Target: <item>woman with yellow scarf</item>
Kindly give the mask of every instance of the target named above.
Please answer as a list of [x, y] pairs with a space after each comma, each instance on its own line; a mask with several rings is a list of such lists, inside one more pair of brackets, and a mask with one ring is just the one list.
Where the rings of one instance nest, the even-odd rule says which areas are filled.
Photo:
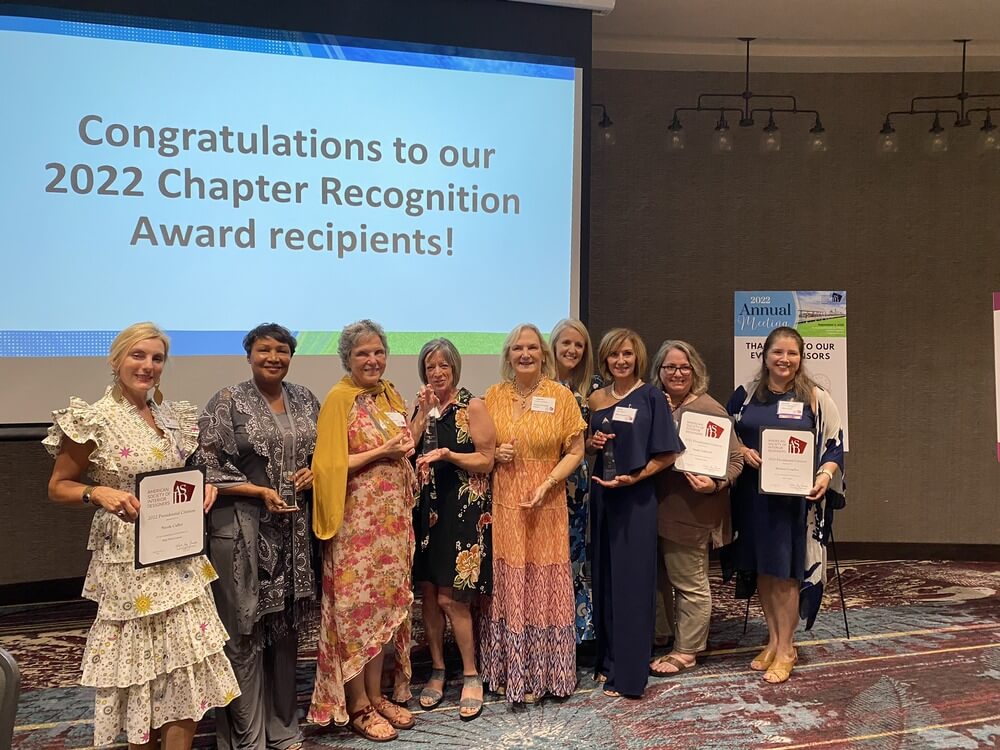
[[411, 568], [414, 546], [412, 523], [415, 478], [407, 456], [413, 452], [413, 442], [407, 427], [404, 402], [390, 382], [382, 379], [389, 349], [382, 327], [368, 319], [348, 325], [341, 333], [337, 351], [348, 374], [329, 391], [320, 413], [312, 468], [314, 476], [314, 533], [325, 542], [323, 553], [323, 590], [316, 679], [308, 719], [315, 723], [344, 725], [373, 742], [395, 739], [398, 729], [412, 729], [415, 720], [408, 710], [381, 695], [383, 648], [393, 642], [395, 653], [394, 701], [404, 702], [410, 698]]

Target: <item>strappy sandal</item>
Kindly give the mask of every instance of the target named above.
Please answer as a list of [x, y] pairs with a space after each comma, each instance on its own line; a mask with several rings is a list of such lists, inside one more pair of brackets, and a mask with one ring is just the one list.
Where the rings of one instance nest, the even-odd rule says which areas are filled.
[[776, 656], [776, 652], [769, 649], [770, 648], [765, 648], [751, 661], [750, 668], [755, 671], [763, 672], [769, 669]]
[[[348, 726], [351, 730], [366, 739], [375, 742], [388, 742], [398, 738], [398, 733], [392, 726], [377, 710], [374, 705], [369, 703], [363, 708], [350, 714]], [[380, 736], [370, 731], [380, 723], [392, 729], [392, 734], [387, 736]]]
[[412, 729], [415, 725], [415, 719], [409, 710], [390, 701], [383, 696], [374, 705], [377, 712], [391, 724], [396, 730], [407, 730]]
[[[765, 673], [763, 677], [764, 681], [770, 684], [780, 684], [788, 680], [797, 661], [797, 652], [792, 659], [784, 660], [776, 658]], [[770, 675], [774, 679], [767, 679]]]
[[[443, 700], [443, 691], [426, 686], [421, 690], [418, 701], [422, 709], [427, 710], [431, 710], [438, 706]], [[440, 669], [432, 668], [430, 675], [428, 679], [428, 683], [433, 680], [440, 680], [443, 687], [446, 676], [445, 669]]]
[[[483, 701], [482, 696], [483, 684], [480, 675], [463, 675], [463, 694], [466, 688], [480, 688], [480, 698], [471, 698], [461, 697], [459, 705], [460, 709], [459, 716], [462, 721], [470, 721], [476, 719], [481, 715], [483, 708]], [[467, 710], [472, 711], [472, 713], [463, 713]]]

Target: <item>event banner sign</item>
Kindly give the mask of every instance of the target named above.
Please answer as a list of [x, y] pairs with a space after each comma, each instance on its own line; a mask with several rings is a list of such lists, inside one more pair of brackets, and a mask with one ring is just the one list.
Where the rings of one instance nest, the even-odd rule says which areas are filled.
[[734, 382], [736, 386], [748, 384], [760, 371], [764, 342], [770, 331], [779, 326], [794, 327], [805, 341], [804, 365], [813, 379], [830, 393], [838, 407], [843, 424], [845, 450], [849, 449], [848, 434], [847, 340], [846, 290], [830, 291], [736, 291], [734, 302]]
[[997, 421], [997, 451], [998, 461], [1000, 461], [1000, 292], [993, 292], [993, 299], [994, 346], [995, 358], [995, 377]]

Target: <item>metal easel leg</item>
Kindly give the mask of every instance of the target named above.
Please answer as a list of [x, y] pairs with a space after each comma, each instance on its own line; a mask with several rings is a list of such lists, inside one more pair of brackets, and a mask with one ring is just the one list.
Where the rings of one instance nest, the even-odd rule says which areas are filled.
[[830, 532], [830, 544], [835, 566], [835, 570], [842, 607], [842, 611], [847, 639], [851, 639], [847, 613], [847, 608], [843, 585], [832, 527], [831, 525]]

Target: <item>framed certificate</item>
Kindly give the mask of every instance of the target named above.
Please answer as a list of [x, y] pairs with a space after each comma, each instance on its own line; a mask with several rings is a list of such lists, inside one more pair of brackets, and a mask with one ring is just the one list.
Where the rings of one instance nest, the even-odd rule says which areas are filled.
[[203, 554], [205, 549], [205, 525], [204, 502], [205, 471], [199, 467], [183, 467], [139, 474], [136, 479], [136, 496], [139, 500], [140, 507], [135, 530], [135, 567], [140, 568]]
[[807, 496], [814, 485], [815, 467], [815, 436], [813, 431], [775, 427], [763, 427], [760, 431], [760, 445], [761, 467], [759, 474], [759, 491], [764, 494], [772, 494], [790, 496]]
[[724, 481], [729, 467], [731, 434], [733, 429], [733, 419], [728, 416], [720, 416], [692, 411], [686, 411], [681, 414], [678, 432], [685, 449], [677, 458], [673, 468], [677, 471], [695, 473]]

